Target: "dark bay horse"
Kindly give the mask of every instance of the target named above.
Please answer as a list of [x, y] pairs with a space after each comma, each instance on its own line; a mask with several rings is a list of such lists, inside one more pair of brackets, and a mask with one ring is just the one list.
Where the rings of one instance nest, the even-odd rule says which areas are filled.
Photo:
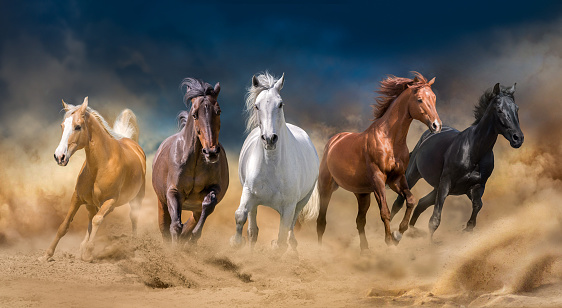
[[[179, 239], [186, 240], [196, 243], [200, 237], [205, 221], [225, 195], [229, 182], [228, 165], [225, 151], [218, 141], [220, 128], [220, 108], [217, 100], [220, 90], [219, 82], [213, 87], [209, 84], [199, 79], [185, 78], [181, 85], [186, 87], [184, 101], [187, 107], [191, 101], [191, 107], [189, 111], [182, 111], [179, 116], [180, 131], [166, 139], [160, 146], [154, 159], [152, 181], [158, 200], [158, 216], [160, 230], [165, 241], [171, 239], [173, 244], [177, 244]], [[183, 210], [192, 211], [192, 215], [186, 223], [182, 224], [181, 215]]]
[[[493, 148], [499, 134], [503, 135], [510, 143], [513, 148], [518, 148], [523, 144], [524, 136], [519, 126], [518, 107], [514, 101], [515, 84], [511, 87], [503, 87], [498, 83], [491, 89], [486, 91], [481, 97], [478, 104], [475, 108], [474, 113], [476, 119], [473, 125], [461, 132], [455, 129], [445, 126], [442, 132], [438, 134], [428, 131], [424, 133], [412, 152], [406, 174], [408, 186], [413, 187], [419, 179], [423, 178], [435, 189], [420, 200], [414, 212], [409, 225], [414, 226], [420, 214], [435, 203], [433, 214], [429, 222], [429, 228], [431, 239], [440, 222], [443, 204], [447, 195], [467, 195], [472, 202], [472, 214], [464, 231], [470, 231], [476, 226], [476, 217], [482, 206], [482, 196], [484, 192], [486, 183], [494, 168], [494, 161]], [[405, 199], [399, 195], [393, 206], [391, 218], [399, 211]]]
[[[387, 244], [397, 244], [408, 225], [408, 220], [415, 203], [415, 199], [409, 189], [404, 175], [409, 159], [406, 137], [412, 120], [416, 119], [427, 125], [432, 131], [439, 132], [441, 128], [441, 122], [435, 108], [436, 97], [431, 88], [435, 78], [428, 82], [421, 74], [414, 72], [416, 79], [402, 78], [391, 76], [380, 82], [379, 93], [384, 96], [376, 98], [379, 104], [374, 107], [374, 121], [364, 132], [358, 133], [345, 132], [333, 136], [327, 143], [320, 166], [318, 184], [320, 199], [320, 210], [317, 223], [318, 242], [321, 244], [326, 225], [326, 213], [332, 193], [339, 187], [355, 193], [358, 203], [358, 212], [356, 223], [360, 238], [360, 245], [362, 252], [368, 251], [368, 243], [365, 234], [366, 214], [370, 206], [370, 195], [373, 191], [379, 205], [381, 218], [385, 226], [385, 240]], [[408, 207], [398, 232], [390, 233], [390, 213], [386, 202], [385, 189], [386, 183], [394, 191], [406, 198]]]

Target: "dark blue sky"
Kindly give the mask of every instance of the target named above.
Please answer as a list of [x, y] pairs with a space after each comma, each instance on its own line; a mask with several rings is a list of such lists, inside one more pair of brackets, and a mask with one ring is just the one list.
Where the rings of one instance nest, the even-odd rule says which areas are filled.
[[[562, 16], [562, 1], [470, 2], [378, 2], [329, 1], [323, 4], [310, 4], [303, 1], [274, 2], [250, 1], [235, 3], [190, 4], [178, 1], [158, 1], [141, 4], [115, 1], [2, 1], [0, 7], [0, 119], [19, 117], [23, 111], [37, 110], [50, 121], [58, 123], [60, 98], [78, 104], [88, 94], [93, 108], [103, 110], [108, 103], [131, 108], [138, 114], [142, 129], [151, 131], [154, 140], [141, 140], [147, 151], [152, 151], [158, 140], [175, 131], [175, 116], [183, 107], [179, 85], [184, 77], [199, 77], [210, 83], [221, 82], [222, 89], [219, 101], [223, 109], [221, 139], [226, 145], [239, 146], [244, 139], [242, 111], [245, 91], [253, 74], [267, 69], [275, 75], [287, 74], [283, 93], [288, 120], [302, 126], [312, 120], [336, 126], [346, 126], [344, 107], [349, 106], [365, 121], [370, 118], [369, 109], [378, 81], [387, 74], [406, 76], [410, 70], [418, 70], [430, 78], [437, 75], [436, 91], [445, 104], [452, 99], [452, 92], [466, 67], [478, 64], [482, 55], [489, 56], [505, 51], [497, 37], [505, 37], [508, 44], [516, 45], [525, 40], [540, 40], [543, 33], [559, 34], [556, 21]], [[482, 90], [500, 80], [487, 80], [484, 72], [482, 83], [473, 87]], [[12, 134], [5, 126], [0, 132], [5, 136]], [[502, 82], [508, 83], [516, 79], [510, 76]], [[525, 29], [540, 27], [530, 34]]]

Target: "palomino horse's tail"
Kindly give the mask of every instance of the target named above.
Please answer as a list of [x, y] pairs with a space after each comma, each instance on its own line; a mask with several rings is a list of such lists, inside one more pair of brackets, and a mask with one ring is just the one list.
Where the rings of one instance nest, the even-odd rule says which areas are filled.
[[320, 205], [320, 200], [318, 191], [317, 182], [316, 182], [312, 193], [307, 203], [304, 207], [300, 213], [298, 218], [299, 222], [303, 223], [317, 218], [319, 213]]
[[124, 109], [119, 115], [115, 121], [113, 126], [113, 130], [117, 133], [123, 136], [131, 139], [138, 143], [139, 137], [139, 130], [136, 117], [134, 113], [129, 109]]

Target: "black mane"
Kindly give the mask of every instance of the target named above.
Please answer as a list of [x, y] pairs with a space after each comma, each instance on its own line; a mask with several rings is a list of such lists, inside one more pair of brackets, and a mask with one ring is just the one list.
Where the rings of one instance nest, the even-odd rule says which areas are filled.
[[201, 96], [210, 95], [214, 95], [214, 88], [209, 84], [200, 79], [190, 78], [185, 78], [181, 84], [181, 88], [186, 87], [186, 92], [184, 96], [184, 102], [187, 106], [193, 98]]
[[[489, 88], [489, 89], [485, 91], [479, 99], [478, 103], [474, 108], [474, 114], [475, 120], [472, 125], [477, 125], [484, 115], [488, 107], [493, 100], [497, 96], [493, 92], [493, 88]], [[514, 95], [507, 90], [511, 87], [505, 87], [500, 85], [500, 91], [501, 95], [510, 96], [512, 99]]]

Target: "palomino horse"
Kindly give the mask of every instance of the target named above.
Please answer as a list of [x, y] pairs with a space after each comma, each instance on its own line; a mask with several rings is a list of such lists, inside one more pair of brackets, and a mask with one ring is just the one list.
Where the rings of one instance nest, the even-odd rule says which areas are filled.
[[267, 73], [252, 77], [252, 85], [249, 89], [246, 101], [246, 111], [248, 115], [246, 129], [250, 132], [243, 145], [239, 160], [239, 174], [243, 189], [239, 208], [235, 211], [236, 233], [231, 239], [231, 245], [237, 247], [243, 244], [242, 230], [249, 214], [248, 235], [252, 250], [258, 238], [258, 228], [256, 218], [258, 205], [264, 205], [275, 209], [280, 215], [280, 224], [278, 238], [273, 247], [281, 253], [287, 249], [287, 237], [292, 248], [296, 251], [297, 243], [292, 229], [302, 210], [301, 218], [307, 220], [317, 216], [317, 202], [308, 202], [313, 194], [317, 194], [316, 185], [319, 161], [317, 153], [309, 137], [303, 129], [285, 122], [283, 102], [279, 93], [283, 86], [284, 74], [279, 80]]
[[[420, 178], [425, 179], [435, 189], [420, 200], [414, 212], [409, 225], [414, 226], [420, 214], [435, 203], [433, 214], [429, 222], [430, 239], [440, 223], [442, 209], [445, 199], [449, 195], [467, 195], [472, 202], [472, 214], [466, 225], [465, 231], [472, 231], [476, 224], [476, 217], [482, 206], [482, 197], [486, 183], [494, 168], [494, 161], [493, 148], [499, 134], [503, 135], [510, 143], [513, 148], [518, 148], [522, 145], [524, 137], [519, 125], [518, 108], [514, 101], [515, 84], [511, 87], [500, 87], [499, 82], [491, 90], [487, 90], [481, 97], [478, 104], [475, 108], [474, 113], [476, 119], [473, 125], [461, 132], [455, 129], [445, 126], [440, 134], [427, 131], [423, 134], [411, 154], [411, 159], [406, 172], [407, 183], [412, 188]], [[399, 211], [403, 204], [404, 200], [400, 195], [394, 203], [391, 218]]]
[[[322, 244], [322, 237], [326, 227], [326, 213], [332, 193], [339, 187], [355, 193], [358, 203], [358, 213], [356, 221], [362, 253], [368, 251], [368, 244], [365, 234], [366, 214], [370, 206], [370, 193], [373, 192], [380, 208], [380, 215], [385, 227], [385, 240], [387, 244], [397, 244], [408, 225], [409, 216], [416, 201], [409, 189], [404, 174], [409, 160], [406, 138], [412, 120], [416, 119], [427, 125], [432, 131], [439, 132], [441, 128], [441, 122], [435, 108], [435, 96], [431, 89], [435, 79], [428, 81], [420, 74], [414, 71], [415, 79], [390, 76], [381, 82], [379, 93], [385, 96], [377, 98], [379, 104], [374, 107], [374, 122], [363, 133], [341, 133], [334, 136], [327, 143], [320, 166], [318, 185], [320, 200], [320, 210], [317, 222], [318, 243]], [[408, 209], [399, 228], [399, 233], [390, 231], [390, 213], [387, 206], [385, 192], [385, 183], [393, 190], [406, 198]]]
[[139, 131], [134, 113], [128, 109], [123, 110], [116, 120], [112, 130], [98, 112], [88, 107], [88, 96], [81, 105], [75, 106], [62, 102], [66, 113], [61, 125], [63, 130], [61, 141], [54, 153], [54, 158], [60, 166], [66, 166], [71, 156], [78, 150], [85, 148], [86, 158], [78, 178], [69, 210], [52, 243], [40, 260], [45, 261], [52, 257], [59, 241], [66, 233], [70, 223], [81, 205], [85, 204], [89, 214], [89, 223], [86, 235], [80, 247], [82, 260], [92, 261], [93, 242], [97, 231], [105, 216], [118, 206], [129, 203], [131, 207], [130, 216], [134, 236], [136, 232], [138, 211], [145, 194], [146, 157], [138, 142]]
[[[209, 84], [199, 79], [185, 78], [181, 84], [187, 88], [184, 100], [186, 107], [191, 102], [190, 111], [182, 111], [179, 116], [180, 131], [164, 140], [160, 146], [154, 159], [152, 181], [158, 200], [158, 216], [160, 230], [165, 241], [171, 238], [173, 245], [177, 244], [179, 239], [189, 240], [195, 244], [200, 237], [205, 221], [225, 195], [229, 182], [228, 165], [225, 151], [218, 141], [220, 128], [220, 108], [217, 100], [220, 90], [219, 82], [213, 87]], [[181, 218], [182, 210], [192, 210], [192, 217], [183, 225]]]

